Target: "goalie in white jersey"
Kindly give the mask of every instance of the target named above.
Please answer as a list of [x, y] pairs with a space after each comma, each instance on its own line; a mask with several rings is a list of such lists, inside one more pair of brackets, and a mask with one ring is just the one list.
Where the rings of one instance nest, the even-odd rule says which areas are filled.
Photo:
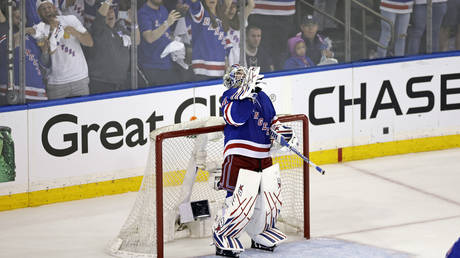
[[233, 65], [224, 77], [224, 84], [228, 89], [224, 93], [221, 99], [221, 108], [226, 124], [224, 131], [225, 139], [224, 161], [222, 167], [222, 174], [218, 188], [227, 190], [227, 196], [221, 212], [217, 217], [213, 229], [213, 241], [216, 247], [216, 254], [226, 256], [237, 257], [244, 249], [238, 238], [245, 230], [252, 239], [251, 247], [271, 251], [281, 242], [285, 240], [286, 236], [276, 228], [276, 222], [282, 206], [280, 173], [278, 164], [273, 165], [269, 152], [271, 147], [270, 126], [290, 140], [295, 140], [292, 130], [277, 121], [276, 112], [270, 99], [256, 84], [260, 83], [263, 76], [259, 75], [259, 67], [246, 68], [238, 65]]

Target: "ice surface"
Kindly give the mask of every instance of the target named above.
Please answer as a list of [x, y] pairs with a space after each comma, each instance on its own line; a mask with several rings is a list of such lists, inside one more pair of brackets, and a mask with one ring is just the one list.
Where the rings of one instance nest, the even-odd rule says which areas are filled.
[[[389, 257], [400, 258], [405, 258], [410, 257], [408, 254], [386, 249], [340, 240], [321, 238], [318, 239], [304, 240], [282, 244], [276, 248], [274, 252], [270, 252], [253, 249], [247, 249], [239, 256], [242, 258], [261, 258], [265, 257], [282, 258], [315, 258], [319, 257], [338, 258], [353, 258], [357, 257], [376, 258], [385, 258]], [[203, 256], [202, 258], [220, 257], [218, 256]]]
[[[288, 235], [289, 242], [281, 244], [273, 254], [249, 249], [240, 257], [403, 257], [412, 256], [429, 258], [434, 257], [444, 257], [447, 251], [460, 235], [460, 148], [447, 150], [394, 156], [322, 166], [327, 170], [327, 174], [323, 176], [315, 172], [310, 173], [311, 213], [311, 241], [304, 241], [299, 235]], [[97, 258], [112, 257], [104, 253], [107, 243], [116, 236], [133, 205], [136, 193], [124, 194], [15, 210], [0, 212], [0, 258], [7, 258], [46, 258], [74, 257]], [[214, 254], [210, 239], [176, 240], [165, 245], [165, 257], [194, 257]], [[248, 247], [248, 239], [243, 237], [243, 244]]]

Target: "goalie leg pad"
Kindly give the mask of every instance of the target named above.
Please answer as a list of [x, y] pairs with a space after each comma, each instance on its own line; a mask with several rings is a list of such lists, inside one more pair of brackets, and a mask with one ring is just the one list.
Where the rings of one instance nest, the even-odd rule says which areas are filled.
[[238, 238], [248, 224], [253, 213], [261, 178], [261, 173], [243, 169], [240, 169], [236, 186], [232, 196], [226, 198], [222, 211], [222, 215], [216, 217], [216, 221], [213, 227], [213, 241], [217, 248], [223, 250], [239, 251], [240, 252], [245, 250]]
[[286, 235], [276, 228], [276, 221], [282, 205], [281, 192], [281, 184], [279, 164], [274, 164], [274, 165], [263, 170], [262, 174], [260, 190], [254, 213], [249, 224], [246, 228], [246, 231], [251, 238], [257, 244], [267, 247], [272, 247], [280, 243], [286, 239]]

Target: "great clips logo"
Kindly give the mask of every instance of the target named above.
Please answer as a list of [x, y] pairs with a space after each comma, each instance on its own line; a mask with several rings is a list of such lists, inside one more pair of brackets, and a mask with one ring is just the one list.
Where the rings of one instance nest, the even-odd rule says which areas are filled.
[[[94, 122], [90, 123], [81, 123], [81, 119], [77, 115], [66, 113], [57, 115], [49, 119], [43, 127], [41, 135], [42, 145], [46, 152], [57, 157], [64, 157], [76, 153], [86, 154], [94, 150], [96, 145], [100, 145], [108, 150], [116, 150], [124, 146], [131, 147], [141, 146], [145, 145], [148, 141], [149, 134], [158, 127], [160, 122], [165, 120], [164, 115], [155, 111], [146, 118], [129, 118], [124, 121], [110, 121], [103, 123]], [[185, 111], [195, 105], [203, 105], [209, 110], [209, 114], [199, 114], [203, 116], [216, 116], [219, 112], [216, 102], [216, 96], [212, 95], [208, 99], [199, 97], [187, 99], [178, 105], [174, 113], [174, 123], [180, 123]]]
[[[60, 114], [53, 117], [47, 121], [42, 131], [41, 139], [44, 149], [50, 154], [57, 157], [63, 157], [75, 153], [81, 148], [82, 155], [89, 152], [89, 136], [93, 134], [97, 135], [102, 146], [109, 150], [113, 150], [121, 148], [125, 144], [129, 147], [133, 147], [146, 144], [149, 131], [145, 134], [144, 123], [149, 126], [150, 131], [155, 130], [157, 121], [163, 121], [163, 116], [157, 116], [154, 111], [149, 118], [144, 121], [138, 118], [134, 118], [130, 119], [123, 124], [116, 121], [110, 121], [102, 125], [95, 123], [79, 125], [78, 117], [72, 114]], [[53, 146], [50, 142], [50, 135], [53, 128], [62, 125], [66, 125], [74, 130], [72, 132], [60, 134], [57, 138], [62, 140], [67, 147], [61, 147]]]

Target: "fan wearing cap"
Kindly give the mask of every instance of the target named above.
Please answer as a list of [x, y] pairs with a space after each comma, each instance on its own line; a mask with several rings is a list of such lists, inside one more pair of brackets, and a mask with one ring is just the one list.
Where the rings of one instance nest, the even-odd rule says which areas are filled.
[[89, 95], [89, 85], [88, 70], [86, 60], [82, 50], [81, 45], [92, 47], [93, 43], [92, 37], [79, 20], [75, 16], [71, 15], [64, 16], [58, 15], [58, 11], [51, 0], [37, 0], [37, 9], [42, 21], [33, 27], [34, 31], [34, 37], [40, 41], [44, 41], [50, 47], [49, 51], [51, 56], [51, 70], [48, 79], [47, 92], [49, 99], [55, 99], [78, 96]]
[[335, 55], [330, 50], [331, 41], [326, 37], [324, 37], [318, 33], [318, 23], [313, 15], [308, 15], [304, 17], [304, 18], [300, 27], [301, 31], [295, 36], [301, 37], [304, 41], [308, 50], [308, 56], [315, 64], [319, 64], [323, 56], [327, 58], [331, 58]]

